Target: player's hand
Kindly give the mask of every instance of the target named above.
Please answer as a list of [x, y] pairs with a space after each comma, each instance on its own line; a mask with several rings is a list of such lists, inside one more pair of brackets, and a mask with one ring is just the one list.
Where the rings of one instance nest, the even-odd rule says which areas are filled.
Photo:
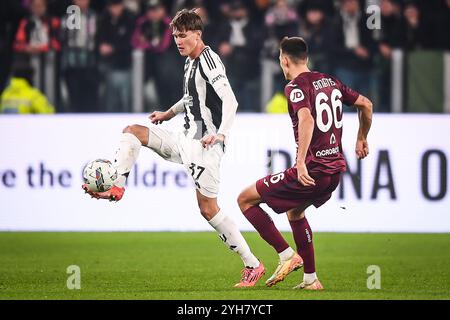
[[311, 177], [310, 177], [307, 169], [305, 163], [297, 163], [297, 169], [298, 181], [304, 186], [315, 186], [315, 180]]
[[149, 118], [153, 124], [157, 124], [155, 125], [161, 124], [161, 123], [170, 119], [167, 112], [155, 111], [154, 112], [150, 114]]
[[209, 134], [211, 135], [207, 135], [202, 138], [201, 141], [203, 147], [206, 148], [209, 146], [211, 146], [217, 143], [222, 143], [223, 145], [225, 138], [223, 134]]
[[369, 153], [369, 148], [368, 143], [366, 139], [357, 139], [355, 150], [356, 156], [357, 154], [358, 159], [364, 159]]

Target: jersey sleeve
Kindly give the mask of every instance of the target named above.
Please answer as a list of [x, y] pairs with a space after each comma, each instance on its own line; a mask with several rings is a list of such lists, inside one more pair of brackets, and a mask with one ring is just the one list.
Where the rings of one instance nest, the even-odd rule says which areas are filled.
[[184, 105], [185, 103], [185, 97], [183, 96], [182, 98], [171, 107], [170, 107], [169, 111], [170, 110], [176, 115], [186, 110], [185, 109]]
[[205, 79], [214, 89], [218, 95], [223, 87], [230, 86], [228, 78], [227, 79], [225, 68], [220, 58], [217, 54], [213, 53], [208, 49], [203, 51], [200, 57], [200, 66], [202, 75]]
[[338, 84], [339, 90], [341, 91], [342, 95], [342, 100], [346, 105], [351, 106], [355, 103], [360, 94], [351, 88], [347, 86], [340, 81], [336, 79], [334, 79]]
[[293, 110], [296, 114], [301, 108], [308, 108], [312, 112], [312, 106], [310, 100], [310, 94], [308, 86], [297, 84], [299, 83], [289, 83], [285, 88], [285, 95]]
[[217, 133], [222, 134], [227, 138], [235, 117], [236, 112], [238, 107], [238, 103], [225, 72], [225, 68], [218, 55], [206, 48], [200, 56], [200, 63], [199, 65], [201, 74], [205, 81], [211, 85], [220, 99], [222, 100], [222, 121]]

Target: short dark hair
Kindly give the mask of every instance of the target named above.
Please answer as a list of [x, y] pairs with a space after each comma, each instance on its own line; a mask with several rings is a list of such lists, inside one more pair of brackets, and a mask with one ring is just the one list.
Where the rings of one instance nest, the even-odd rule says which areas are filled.
[[308, 46], [306, 42], [303, 38], [299, 37], [284, 37], [280, 43], [280, 48], [283, 54], [288, 55], [294, 63], [298, 63], [301, 60], [306, 60], [308, 56]]
[[173, 19], [170, 24], [170, 28], [173, 30], [186, 31], [196, 31], [198, 30], [203, 31], [203, 23], [201, 18], [196, 12], [197, 9], [193, 9], [189, 10], [187, 9], [183, 9], [178, 12]]

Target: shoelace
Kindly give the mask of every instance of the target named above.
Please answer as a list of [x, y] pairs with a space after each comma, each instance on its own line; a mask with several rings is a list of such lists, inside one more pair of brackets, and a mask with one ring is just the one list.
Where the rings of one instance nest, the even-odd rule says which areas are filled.
[[253, 270], [254, 269], [246, 268], [244, 270], [243, 268], [241, 282], [249, 281], [248, 280], [248, 279], [251, 275]]

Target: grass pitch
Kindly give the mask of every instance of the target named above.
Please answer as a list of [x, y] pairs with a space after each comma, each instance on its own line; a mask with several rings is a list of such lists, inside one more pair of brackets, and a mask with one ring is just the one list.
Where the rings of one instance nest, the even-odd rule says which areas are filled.
[[[184, 233], [7, 233], [0, 233], [0, 299], [230, 299], [444, 299], [450, 299], [450, 234], [364, 234], [314, 233], [316, 253], [317, 272], [326, 290], [319, 292], [307, 292], [290, 289], [302, 279], [303, 270], [292, 273], [286, 280], [271, 288], [264, 287], [264, 282], [274, 270], [277, 264], [277, 254], [255, 233], [243, 233], [253, 251], [265, 263], [267, 273], [254, 288], [238, 289], [232, 287], [239, 280], [242, 264], [238, 256], [226, 248], [214, 232]], [[66, 271], [69, 265], [78, 265], [81, 271], [81, 290], [68, 290], [66, 284], [69, 275]], [[367, 268], [372, 265], [379, 266], [381, 271], [381, 289], [368, 290], [367, 285]], [[286, 237], [293, 246], [292, 235], [288, 233]]]

